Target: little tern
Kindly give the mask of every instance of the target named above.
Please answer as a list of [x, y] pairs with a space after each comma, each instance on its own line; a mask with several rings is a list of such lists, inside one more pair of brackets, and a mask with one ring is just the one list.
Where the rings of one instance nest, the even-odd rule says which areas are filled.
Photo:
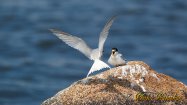
[[112, 65], [118, 67], [116, 66], [121, 66], [126, 64], [125, 60], [123, 60], [122, 56], [123, 55], [119, 53], [117, 48], [112, 48], [112, 50], [110, 58], [108, 59], [108, 63]]
[[55, 29], [50, 29], [50, 31], [52, 31], [54, 35], [55, 35], [60, 39], [65, 42], [65, 43], [71, 47], [74, 47], [72, 48], [76, 49], [82, 53], [91, 60], [95, 61], [94, 62], [92, 66], [87, 75], [87, 78], [92, 72], [100, 70], [104, 68], [109, 68], [111, 67], [107, 65], [107, 64], [102, 61], [101, 62], [101, 57], [103, 53], [103, 47], [108, 35], [109, 31], [110, 28], [116, 16], [113, 16], [113, 17], [109, 19], [109, 20], [104, 27], [100, 34], [98, 46], [99, 47], [95, 49], [91, 49], [85, 42], [85, 41], [80, 38], [69, 34]]

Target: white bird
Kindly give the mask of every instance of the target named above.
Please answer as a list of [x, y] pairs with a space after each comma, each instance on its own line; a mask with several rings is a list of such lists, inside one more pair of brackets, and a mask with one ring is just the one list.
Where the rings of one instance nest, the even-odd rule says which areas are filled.
[[100, 60], [103, 53], [103, 48], [105, 41], [107, 38], [109, 31], [110, 28], [116, 16], [115, 16], [111, 18], [106, 24], [100, 34], [98, 48], [94, 49], [91, 49], [85, 42], [85, 41], [78, 37], [70, 35], [70, 34], [56, 30], [57, 29], [50, 29], [55, 35], [67, 44], [72, 47], [78, 50], [86, 56], [91, 60], [95, 61], [94, 62], [92, 66], [87, 75], [87, 78], [92, 72], [100, 70], [104, 68], [110, 68], [107, 64]]
[[110, 58], [108, 59], [108, 63], [112, 65], [118, 67], [116, 66], [121, 66], [126, 64], [126, 61], [122, 58], [122, 54], [119, 53], [117, 48], [112, 48], [112, 50]]

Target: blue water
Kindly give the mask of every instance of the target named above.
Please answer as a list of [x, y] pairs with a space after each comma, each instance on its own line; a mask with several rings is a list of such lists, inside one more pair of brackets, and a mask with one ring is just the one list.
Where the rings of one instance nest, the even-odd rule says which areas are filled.
[[24, 0], [1, 0], [0, 3], [0, 105], [37, 105], [46, 99], [52, 96], [59, 91], [67, 87], [74, 82], [85, 77], [93, 62], [89, 60], [83, 55], [65, 44], [51, 33], [48, 29], [53, 28], [59, 29], [82, 38], [92, 47], [97, 47], [98, 37], [101, 30], [106, 22], [112, 15], [120, 13], [124, 15], [119, 17], [114, 22], [104, 48], [105, 52], [103, 58], [105, 62], [109, 58], [111, 47], [117, 47], [127, 60], [140, 60], [145, 62], [157, 71], [171, 76], [187, 84], [187, 5], [187, 1], [183, 0], [174, 1], [174, 0], [123, 0], [100, 0], [98, 1], [92, 0]]

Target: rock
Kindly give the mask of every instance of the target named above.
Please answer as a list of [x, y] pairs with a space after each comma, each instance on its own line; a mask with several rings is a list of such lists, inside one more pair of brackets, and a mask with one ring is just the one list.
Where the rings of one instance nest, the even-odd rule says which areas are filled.
[[158, 73], [152, 69], [146, 64], [140, 61], [130, 61], [126, 65], [114, 68], [111, 69], [96, 75], [85, 78], [76, 82], [69, 87], [59, 92], [53, 97], [48, 99], [41, 104], [44, 105], [122, 105], [126, 104], [131, 105], [154, 104], [165, 105], [170, 105], [187, 104], [187, 86], [184, 84], [169, 76], [165, 75], [161, 73]]

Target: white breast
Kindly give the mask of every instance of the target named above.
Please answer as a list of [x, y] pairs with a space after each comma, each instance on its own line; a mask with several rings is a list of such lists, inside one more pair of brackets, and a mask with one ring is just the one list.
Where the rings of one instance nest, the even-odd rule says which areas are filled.
[[109, 59], [108, 58], [108, 63], [114, 66], [120, 65], [124, 65], [125, 64], [125, 60], [123, 60], [122, 55], [122, 54], [116, 52], [114, 55], [112, 53], [111, 55]]

